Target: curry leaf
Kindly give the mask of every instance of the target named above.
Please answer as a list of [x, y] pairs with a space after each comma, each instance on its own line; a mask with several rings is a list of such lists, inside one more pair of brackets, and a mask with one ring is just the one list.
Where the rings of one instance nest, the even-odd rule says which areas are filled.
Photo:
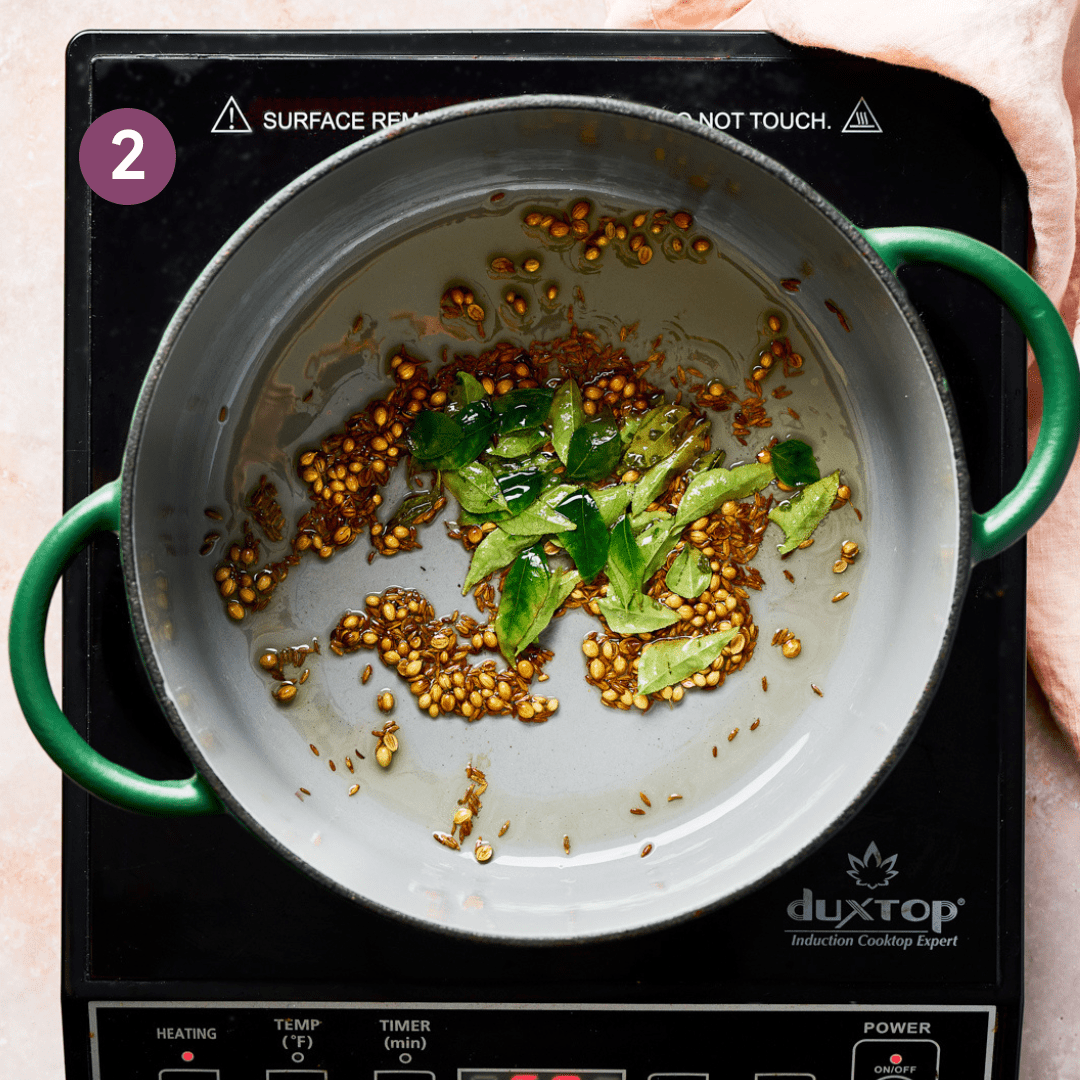
[[497, 478], [497, 484], [512, 515], [516, 516], [537, 500], [544, 483], [544, 474], [537, 469], [501, 473]]
[[[449, 419], [460, 426], [462, 436], [459, 442], [434, 460], [435, 467], [449, 471], [459, 469], [464, 465], [474, 461], [486, 448], [496, 428], [496, 419], [486, 399], [467, 405], [460, 413]], [[421, 412], [417, 419], [426, 414]]]
[[649, 581], [666, 560], [671, 551], [679, 541], [679, 530], [674, 524], [670, 515], [665, 514], [663, 518], [657, 520], [639, 535], [637, 542], [642, 553], [645, 564], [643, 575], [643, 582]]
[[672, 476], [683, 471], [694, 462], [703, 450], [711, 425], [705, 423], [698, 425], [691, 430], [672, 453], [651, 467], [634, 486], [633, 503], [633, 511], [636, 515], [644, 510], [667, 488]]
[[771, 463], [778, 479], [789, 487], [798, 487], [818, 481], [821, 477], [812, 449], [804, 441], [791, 439], [779, 443], [771, 448]]
[[644, 416], [623, 456], [624, 463], [629, 467], [641, 470], [650, 468], [674, 451], [681, 439], [691, 417], [690, 411], [682, 406], [665, 404], [654, 409]]
[[458, 470], [443, 473], [443, 481], [464, 509], [474, 513], [483, 514], [489, 511], [509, 511], [507, 499], [491, 471], [476, 461], [464, 465]]
[[493, 399], [492, 406], [499, 419], [499, 430], [504, 433], [538, 427], [548, 416], [553, 401], [553, 391], [542, 387], [518, 389]]
[[535, 543], [535, 537], [522, 537], [512, 536], [497, 528], [486, 536], [477, 547], [473, 553], [472, 561], [462, 590], [463, 596], [476, 584], [493, 572], [510, 564], [521, 552]]
[[580, 389], [574, 379], [568, 378], [555, 392], [549, 415], [552, 427], [552, 442], [559, 457], [565, 466], [571, 439], [574, 433], [585, 421]]
[[547, 593], [542, 604], [535, 614], [527, 630], [518, 642], [517, 647], [519, 653], [537, 639], [550, 622], [557, 610], [581, 581], [581, 575], [575, 571], [559, 569], [550, 577]]
[[555, 508], [574, 489], [573, 485], [557, 484], [545, 492], [530, 506], [521, 513], [503, 522], [501, 528], [511, 535], [529, 535], [534, 537], [550, 533], [561, 533], [574, 530], [577, 526]]
[[636, 596], [640, 594], [645, 565], [642, 553], [632, 532], [629, 516], [624, 514], [611, 531], [608, 558], [605, 569], [614, 594], [623, 606], [629, 606]]
[[771, 465], [753, 462], [730, 469], [718, 468], [696, 474], [689, 482], [681, 500], [676, 515], [676, 527], [681, 527], [711, 513], [727, 500], [737, 500], [761, 490], [774, 478]]
[[641, 653], [638, 671], [638, 693], [647, 694], [680, 682], [698, 672], [708, 668], [739, 631], [735, 628], [730, 630], [691, 638], [669, 638], [647, 643]]
[[610, 544], [610, 536], [595, 502], [587, 491], [581, 488], [558, 504], [557, 510], [575, 524], [576, 530], [561, 534], [561, 540], [567, 552], [573, 560], [583, 580], [592, 581], [603, 568], [607, 560]]
[[505, 578], [494, 626], [501, 652], [512, 663], [522, 648], [520, 643], [529, 632], [548, 594], [551, 575], [541, 544], [535, 544], [517, 556]]
[[543, 446], [548, 440], [548, 435], [540, 429], [530, 429], [511, 432], [500, 437], [497, 444], [486, 451], [491, 455], [501, 458], [511, 459], [523, 456], [531, 453]]
[[433, 490], [414, 492], [405, 497], [392, 516], [387, 527], [391, 529], [398, 525], [410, 526], [430, 513], [434, 512], [440, 496], [440, 492], [437, 485]]
[[454, 402], [460, 407], [469, 405], [485, 397], [486, 392], [482, 384], [470, 373], [463, 371], [458, 371], [456, 377], [457, 385], [452, 394]]
[[598, 601], [598, 605], [611, 631], [621, 634], [632, 634], [651, 633], [677, 623], [680, 618], [678, 613], [641, 592], [629, 605], [622, 605], [617, 599], [604, 597]]
[[664, 582], [671, 591], [685, 598], [694, 598], [699, 596], [710, 583], [712, 575], [708, 558], [697, 549], [688, 544], [676, 557], [666, 573]]
[[793, 550], [808, 539], [827, 514], [836, 498], [839, 486], [839, 470], [808, 486], [789, 501], [773, 507], [769, 513], [769, 519], [779, 525], [785, 533], [785, 542], [777, 547], [780, 554], [784, 554]]
[[603, 488], [591, 490], [591, 495], [598, 508], [605, 526], [609, 528], [617, 519], [631, 502], [634, 484], [616, 484]]
[[409, 437], [413, 457], [422, 462], [433, 461], [452, 450], [459, 444], [464, 436], [464, 432], [458, 420], [443, 413], [423, 409], [416, 417], [410, 430]]
[[611, 473], [618, 461], [621, 449], [618, 425], [611, 420], [601, 419], [582, 425], [572, 435], [566, 457], [566, 478], [570, 480], [586, 481], [604, 479]]

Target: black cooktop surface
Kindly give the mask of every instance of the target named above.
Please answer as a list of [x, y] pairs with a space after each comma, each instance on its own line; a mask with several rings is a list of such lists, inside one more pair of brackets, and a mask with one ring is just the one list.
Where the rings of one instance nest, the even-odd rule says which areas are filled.
[[[742, 900], [674, 928], [624, 941], [553, 949], [485, 946], [402, 925], [360, 908], [300, 875], [228, 817], [165, 821], [115, 810], [66, 785], [64, 820], [65, 999], [68, 1060], [85, 1052], [85, 1001], [89, 1000], [271, 1000], [994, 1004], [1000, 1011], [996, 1075], [1015, 1068], [1020, 996], [1024, 554], [1022, 545], [975, 570], [946, 677], [913, 745], [859, 815], [794, 870]], [[74, 41], [69, 55], [65, 433], [67, 505], [118, 475], [128, 425], [141, 380], [165, 326], [194, 278], [238, 225], [281, 186], [329, 154], [398, 118], [460, 100], [544, 91], [620, 96], [679, 112], [729, 132], [790, 166], [859, 225], [928, 224], [966, 231], [1023, 261], [1027, 235], [1024, 181], [984, 98], [935, 75], [787, 45], [767, 34], [537, 33], [218, 35], [87, 34]], [[116, 543], [98, 540], [65, 579], [64, 696], [66, 712], [97, 749], [152, 778], [184, 777], [192, 770], [150, 693], [129, 629]], [[1018, 477], [1024, 462], [1024, 344], [1016, 328], [982, 288], [946, 270], [922, 267], [901, 274], [947, 371], [964, 433], [976, 507], [986, 508]], [[177, 145], [176, 170], [162, 194], [137, 206], [115, 205], [89, 192], [78, 168], [78, 141], [95, 116], [131, 106], [163, 120]], [[896, 872], [885, 888], [874, 855]]]

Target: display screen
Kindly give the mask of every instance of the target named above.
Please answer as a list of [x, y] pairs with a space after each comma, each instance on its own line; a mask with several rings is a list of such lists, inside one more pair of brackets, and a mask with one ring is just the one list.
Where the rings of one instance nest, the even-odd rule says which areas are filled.
[[497, 1068], [493, 1069], [461, 1069], [458, 1073], [458, 1080], [625, 1080], [625, 1071], [609, 1069], [604, 1070], [590, 1069], [518, 1069]]

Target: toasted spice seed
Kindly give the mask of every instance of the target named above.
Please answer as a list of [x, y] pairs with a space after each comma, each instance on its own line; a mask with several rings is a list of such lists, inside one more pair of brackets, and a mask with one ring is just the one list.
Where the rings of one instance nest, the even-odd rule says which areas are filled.
[[389, 690], [384, 690], [378, 695], [377, 702], [378, 707], [382, 712], [387, 713], [394, 709], [395, 701], [393, 694]]
[[309, 747], [315, 756], [319, 756], [319, 751], [314, 744], [309, 744]]
[[652, 805], [649, 799], [643, 792], [639, 792], [639, 796], [644, 804], [649, 807]]
[[762, 676], [761, 683], [762, 691], [767, 693], [768, 687], [768, 681], [766, 676]]
[[570, 839], [568, 835], [564, 835], [563, 840], [563, 847], [566, 854], [570, 854]]
[[638, 807], [632, 807], [629, 812], [634, 815], [644, 815], [646, 811]]
[[460, 845], [458, 841], [448, 834], [436, 832], [432, 837], [445, 846], [454, 850], [460, 850]]
[[738, 734], [740, 729], [736, 727], [729, 733], [727, 737], [727, 741], [732, 741]]
[[759, 718], [754, 720], [754, 722], [750, 726], [750, 731], [756, 730], [761, 722]]
[[509, 818], [501, 827], [497, 836], [502, 837], [506, 833], [509, 828], [510, 824]]
[[782, 654], [787, 658], [795, 658], [801, 653], [801, 643], [799, 639], [792, 637], [783, 643], [782, 648]]
[[348, 794], [350, 797], [355, 795], [359, 790], [359, 784], [355, 784], [348, 789]]
[[273, 697], [278, 701], [282, 703], [287, 703], [293, 700], [297, 696], [298, 690], [295, 684], [286, 682], [280, 684], [271, 691]]
[[475, 859], [482, 864], [490, 860], [493, 854], [493, 847], [487, 842], [482, 843], [478, 840], [474, 850]]
[[345, 761], [346, 766], [350, 772], [354, 772], [354, 766], [352, 761], [350, 757], [346, 756]]
[[667, 800], [668, 802], [680, 800], [684, 797], [680, 794], [675, 793], [668, 795]]
[[845, 559], [841, 558], [834, 563], [832, 567], [832, 572], [835, 574], [839, 574], [845, 572], [849, 564]]
[[714, 745], [712, 748], [712, 755], [714, 758], [717, 757], [718, 752], [718, 748]]
[[820, 697], [824, 696], [822, 692], [819, 687], [814, 684], [811, 684], [811, 688], [816, 695]]
[[834, 603], [838, 602], [849, 596], [849, 592], [843, 591], [838, 593], [831, 598], [831, 602]]
[[653, 848], [652, 843], [647, 843], [643, 848], [641, 852], [641, 857], [643, 858], [647, 856], [652, 852]]
[[372, 674], [372, 667], [369, 663], [364, 669], [361, 676], [361, 682], [366, 685]]
[[302, 787], [298, 789], [301, 792], [305, 795], [310, 796], [311, 792], [307, 789]]
[[390, 765], [392, 758], [392, 753], [388, 747], [384, 744], [380, 744], [375, 751], [375, 756], [378, 763], [381, 767], [386, 768]]
[[336, 765], [332, 759], [328, 759], [328, 763], [331, 771], [336, 771]]

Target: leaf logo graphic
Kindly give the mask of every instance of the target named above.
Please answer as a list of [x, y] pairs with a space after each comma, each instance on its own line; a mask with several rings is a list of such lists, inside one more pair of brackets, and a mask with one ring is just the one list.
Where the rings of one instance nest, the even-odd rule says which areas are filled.
[[894, 854], [884, 860], [875, 842], [871, 842], [861, 859], [849, 853], [847, 857], [852, 868], [845, 872], [858, 884], [872, 890], [886, 885], [899, 873], [893, 868], [898, 856]]

